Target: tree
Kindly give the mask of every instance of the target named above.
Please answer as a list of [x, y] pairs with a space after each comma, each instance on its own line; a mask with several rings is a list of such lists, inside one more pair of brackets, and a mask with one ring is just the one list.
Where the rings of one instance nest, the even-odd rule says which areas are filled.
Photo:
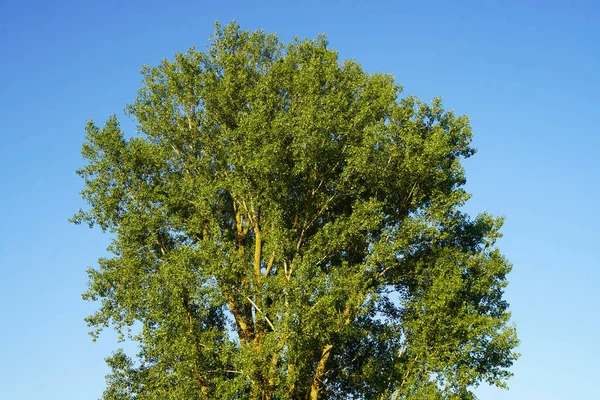
[[356, 61], [340, 61], [323, 36], [282, 45], [274, 34], [243, 31], [235, 24], [217, 28], [206, 53], [192, 49], [156, 67], [143, 68], [143, 86], [127, 113], [137, 120], [139, 136], [126, 137], [114, 115], [102, 128], [89, 121], [82, 151], [87, 163], [78, 173], [86, 180], [82, 196], [90, 205], [72, 218], [112, 233], [111, 258], [100, 258], [98, 267], [89, 271], [89, 288], [83, 298], [100, 302], [99, 310], [87, 319], [95, 335], [109, 325], [140, 346], [137, 358], [118, 351], [106, 360], [112, 369], [103, 399], [473, 399], [472, 388], [483, 382], [504, 387], [518, 342], [502, 295], [510, 265], [495, 246], [502, 220], [483, 213], [473, 219], [460, 210], [470, 196], [462, 189], [465, 179], [460, 160], [474, 154], [468, 118], [444, 111], [438, 98], [428, 105], [411, 96], [400, 99], [401, 88], [390, 75], [365, 73]]

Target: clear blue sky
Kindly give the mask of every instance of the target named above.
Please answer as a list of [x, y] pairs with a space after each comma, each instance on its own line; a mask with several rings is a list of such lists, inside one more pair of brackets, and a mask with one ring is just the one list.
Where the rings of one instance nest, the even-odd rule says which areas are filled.
[[191, 1], [26, 1], [4, 0], [0, 2], [0, 300], [0, 400], [77, 400], [98, 398], [103, 390], [106, 370], [103, 359], [116, 345], [111, 333], [92, 343], [82, 318], [95, 308], [79, 299], [86, 286], [85, 268], [104, 252], [108, 239], [95, 231], [67, 224], [67, 220], [82, 204], [77, 194], [83, 185], [73, 172], [83, 164], [79, 152], [86, 120], [92, 117], [101, 123], [133, 99], [140, 84], [139, 68], [194, 45], [204, 49], [216, 19], [225, 23], [235, 18], [244, 28], [277, 31], [284, 41], [324, 33], [343, 58], [356, 58], [368, 71], [393, 73], [408, 93], [427, 99], [441, 94], [446, 107], [471, 116], [478, 154], [466, 162], [471, 212], [487, 211], [507, 217], [500, 246], [514, 264], [507, 293], [522, 343], [509, 391], [481, 388], [481, 399], [598, 399], [597, 379], [600, 375], [599, 306], [600, 261], [597, 229], [600, 225], [599, 111], [600, 107], [600, 4], [592, 0], [536, 1], [425, 1], [303, 2]]

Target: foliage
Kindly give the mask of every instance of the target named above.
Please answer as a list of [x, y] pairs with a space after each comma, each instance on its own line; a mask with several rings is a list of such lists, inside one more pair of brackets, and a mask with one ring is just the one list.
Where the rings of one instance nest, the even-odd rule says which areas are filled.
[[234, 24], [217, 28], [207, 52], [191, 50], [157, 66], [143, 68], [143, 85], [135, 102], [126, 109], [137, 121], [139, 136], [126, 138], [114, 116], [101, 128], [89, 121], [82, 153], [88, 163], [78, 172], [86, 180], [82, 196], [90, 205], [73, 218], [112, 233], [111, 258], [100, 259], [98, 267], [89, 271], [89, 288], [83, 298], [100, 302], [99, 310], [87, 319], [95, 335], [112, 324], [123, 336], [139, 342], [139, 354], [134, 359], [119, 351], [107, 359], [112, 370], [103, 399], [389, 399], [473, 399], [472, 388], [484, 381], [503, 387], [518, 343], [503, 296], [510, 265], [494, 246], [502, 220], [484, 214], [471, 218], [460, 210], [469, 196], [462, 188], [466, 180], [459, 160], [474, 154], [468, 118], [444, 111], [438, 98], [428, 105], [413, 97], [399, 98], [401, 88], [390, 75], [365, 73], [356, 61], [340, 61], [323, 36], [282, 45], [274, 34], [244, 31]]

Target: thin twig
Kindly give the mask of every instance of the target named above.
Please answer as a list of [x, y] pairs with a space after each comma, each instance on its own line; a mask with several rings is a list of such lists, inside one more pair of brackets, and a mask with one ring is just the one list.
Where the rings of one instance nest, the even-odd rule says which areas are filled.
[[276, 332], [276, 330], [274, 326], [266, 314], [254, 303], [250, 297], [246, 297], [246, 298], [253, 306], [258, 312], [262, 314], [272, 330]]

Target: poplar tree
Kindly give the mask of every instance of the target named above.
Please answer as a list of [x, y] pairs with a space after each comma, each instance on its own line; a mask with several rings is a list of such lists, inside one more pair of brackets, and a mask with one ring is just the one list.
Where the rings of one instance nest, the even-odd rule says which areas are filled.
[[503, 295], [510, 264], [495, 246], [503, 220], [483, 213], [473, 218], [462, 211], [468, 196], [461, 160], [474, 154], [468, 117], [445, 111], [439, 98], [427, 104], [412, 96], [400, 97], [402, 89], [390, 74], [366, 73], [356, 61], [341, 61], [324, 36], [282, 44], [273, 33], [243, 31], [234, 22], [224, 27], [218, 25], [206, 51], [191, 49], [153, 67], [144, 67], [142, 86], [135, 101], [125, 109], [137, 123], [137, 133], [124, 134], [114, 115], [101, 127], [89, 121], [82, 150], [86, 163], [78, 172], [86, 182], [81, 195], [90, 206], [76, 214], [72, 221], [97, 226], [111, 235], [110, 254], [89, 271], [89, 287], [83, 298], [98, 302], [99, 309], [87, 319], [94, 336], [109, 325], [139, 347], [136, 356], [118, 350], [106, 360], [112, 369], [103, 400], [277, 399], [475, 399], [472, 390], [483, 382], [505, 388], [518, 342]]

